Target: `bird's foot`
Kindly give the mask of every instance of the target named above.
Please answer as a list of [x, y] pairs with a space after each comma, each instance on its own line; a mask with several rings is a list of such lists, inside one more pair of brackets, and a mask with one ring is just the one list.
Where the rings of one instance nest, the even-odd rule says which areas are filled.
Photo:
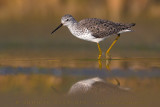
[[110, 60], [111, 59], [111, 55], [108, 53], [106, 53], [106, 59]]

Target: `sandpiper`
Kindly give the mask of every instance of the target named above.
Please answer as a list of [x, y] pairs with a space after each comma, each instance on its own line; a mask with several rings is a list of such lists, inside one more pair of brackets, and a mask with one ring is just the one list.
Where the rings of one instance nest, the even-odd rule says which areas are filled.
[[106, 52], [106, 57], [109, 56], [109, 53], [111, 49], [116, 42], [120, 36], [120, 34], [125, 32], [129, 32], [131, 31], [131, 27], [135, 26], [135, 23], [128, 24], [116, 23], [111, 21], [105, 20], [94, 18], [90, 18], [84, 19], [78, 22], [76, 21], [72, 15], [66, 14], [61, 19], [61, 24], [54, 30], [53, 30], [51, 34], [53, 33], [61, 27], [63, 26], [67, 26], [71, 33], [76, 37], [80, 39], [86, 40], [87, 41], [96, 42], [98, 46], [99, 52], [98, 60], [99, 59], [101, 59], [102, 53], [99, 43], [99, 42], [104, 40], [112, 35], [118, 35], [114, 41]]

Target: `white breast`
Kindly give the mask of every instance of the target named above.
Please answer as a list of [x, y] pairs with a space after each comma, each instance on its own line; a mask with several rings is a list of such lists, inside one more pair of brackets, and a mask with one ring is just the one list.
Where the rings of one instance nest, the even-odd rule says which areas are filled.
[[68, 26], [69, 29], [72, 34], [76, 37], [80, 39], [86, 40], [89, 41], [93, 41], [91, 40], [96, 38], [95, 37], [91, 35], [91, 34], [88, 30], [83, 28], [84, 29], [77, 29], [77, 28], [72, 26]]

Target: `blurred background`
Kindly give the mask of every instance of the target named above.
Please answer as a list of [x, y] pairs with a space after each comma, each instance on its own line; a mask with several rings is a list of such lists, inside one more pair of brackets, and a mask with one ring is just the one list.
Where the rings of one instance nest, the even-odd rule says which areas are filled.
[[[66, 94], [70, 88], [75, 82], [97, 76], [103, 77], [104, 81], [115, 84], [115, 77], [119, 80], [122, 87], [131, 88], [131, 92], [142, 94], [141, 99], [144, 101], [139, 100], [139, 102], [144, 104], [151, 103], [151, 105], [156, 104], [152, 101], [158, 101], [160, 85], [160, 56], [160, 0], [0, 0], [0, 97], [1, 106], [8, 104], [10, 106], [21, 104], [23, 105], [27, 103], [40, 100], [40, 102], [49, 101], [51, 106], [53, 105], [53, 98], [57, 99], [58, 93], [62, 94]], [[66, 14], [71, 14], [78, 21], [85, 18], [97, 18], [110, 20], [115, 22], [130, 23], [136, 23], [136, 27], [133, 27], [133, 32], [123, 33], [117, 43], [115, 44], [110, 53], [115, 60], [111, 60], [108, 64], [107, 60], [103, 60], [102, 59], [102, 69], [100, 69], [97, 61], [98, 53], [97, 44], [79, 39], [73, 36], [66, 27], [63, 27], [52, 35], [51, 33], [60, 23], [61, 17]], [[105, 52], [114, 40], [116, 35], [105, 40], [100, 43], [103, 53], [103, 59], [105, 58]], [[110, 72], [105, 66], [110, 64]], [[115, 99], [121, 99], [120, 97]], [[145, 100], [147, 97], [149, 100]], [[153, 97], [150, 96], [151, 93]]]
[[[12, 2], [9, 0], [0, 0], [0, 33], [0, 55], [2, 58], [11, 56], [12, 57], [26, 57], [30, 56], [37, 57], [57, 57], [62, 58], [66, 52], [70, 57], [76, 56], [74, 58], [80, 57], [84, 58], [97, 58], [98, 51], [97, 47], [95, 43], [87, 42], [76, 38], [72, 36], [68, 29], [64, 27], [60, 29], [53, 35], [50, 34], [52, 30], [56, 28], [60, 23], [61, 17], [66, 14], [72, 14], [78, 21], [85, 18], [98, 18], [105, 19], [117, 22], [128, 23], [135, 22], [134, 32], [127, 33], [123, 34], [111, 51], [112, 56], [117, 57], [154, 57], [159, 55], [160, 51], [160, 30], [159, 32], [160, 24], [160, 0], [44, 0], [12, 0]], [[100, 43], [104, 53], [109, 46], [116, 37], [112, 37]], [[89, 53], [92, 52], [92, 54]]]

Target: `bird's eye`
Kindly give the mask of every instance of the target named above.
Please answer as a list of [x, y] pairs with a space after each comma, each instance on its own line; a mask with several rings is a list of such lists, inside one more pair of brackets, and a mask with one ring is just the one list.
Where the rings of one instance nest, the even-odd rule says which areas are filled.
[[65, 20], [68, 21], [69, 21], [69, 19]]

